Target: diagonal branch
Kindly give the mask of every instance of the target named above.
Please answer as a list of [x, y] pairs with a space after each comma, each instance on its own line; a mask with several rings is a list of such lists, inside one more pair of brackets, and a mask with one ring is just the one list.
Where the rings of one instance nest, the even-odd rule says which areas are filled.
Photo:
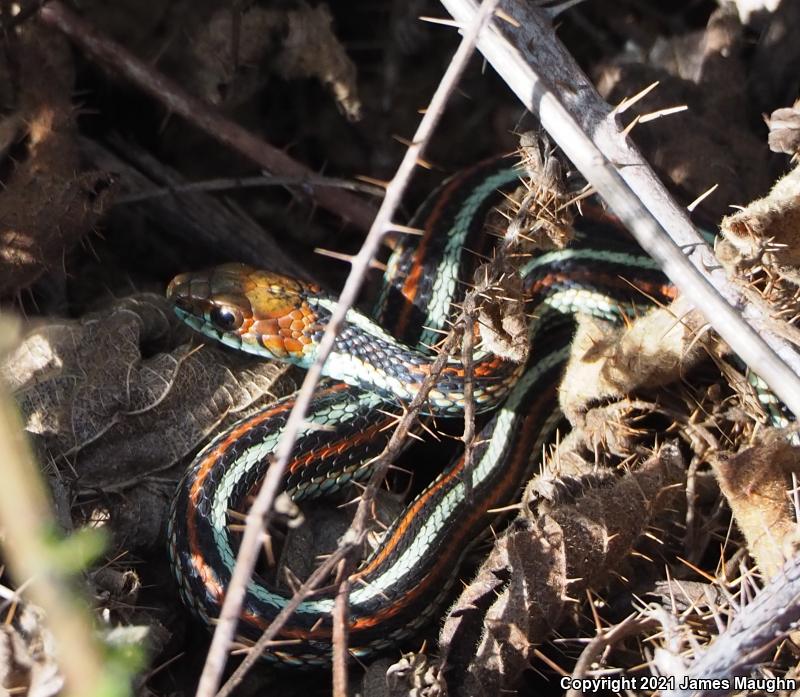
[[[419, 389], [405, 410], [384, 449], [371, 463], [373, 471], [365, 488], [350, 526], [343, 536], [337, 550], [314, 573], [273, 621], [220, 691], [217, 697], [228, 697], [274, 638], [297, 606], [310, 591], [314, 589], [341, 560], [353, 550], [361, 547], [376, 495], [385, 478], [389, 468], [400, 453], [410, 430], [426, 402], [429, 391], [435, 384], [463, 336], [471, 334], [479, 298], [496, 285], [513, 265], [513, 258], [519, 243], [519, 237], [511, 235], [503, 240], [492, 259], [484, 268], [480, 282], [466, 294], [464, 301], [465, 309], [452, 321], [453, 327], [438, 347], [438, 353]], [[469, 446], [465, 450], [465, 472], [468, 472], [470, 450]], [[347, 579], [342, 585], [347, 586]]]
[[308, 371], [275, 451], [275, 461], [270, 468], [250, 509], [235, 566], [197, 691], [197, 697], [210, 697], [217, 691], [246, 591], [258, 554], [265, 523], [273, 502], [283, 483], [283, 476], [297, 436], [302, 426], [324, 363], [333, 347], [336, 336], [344, 324], [348, 310], [354, 304], [372, 260], [375, 256], [385, 235], [393, 229], [392, 220], [410, 178], [443, 112], [446, 103], [473, 52], [476, 39], [482, 26], [489, 21], [498, 0], [484, 0], [442, 78], [392, 181], [387, 186], [386, 195], [358, 254], [353, 258], [351, 270], [317, 351], [317, 359]]
[[[528, 109], [534, 114], [567, 156], [625, 224], [643, 248], [659, 262], [664, 272], [739, 356], [796, 415], [800, 415], [800, 355], [788, 342], [769, 331], [769, 320], [758, 307], [746, 301], [736, 287], [728, 281], [711, 251], [683, 211], [672, 199], [641, 154], [618, 127], [612, 111], [556, 37], [548, 13], [523, 0], [502, 0], [499, 9], [507, 21], [497, 22], [482, 32], [478, 41], [479, 50]], [[478, 12], [475, 0], [441, 0], [446, 9], [462, 26], [471, 22]]]

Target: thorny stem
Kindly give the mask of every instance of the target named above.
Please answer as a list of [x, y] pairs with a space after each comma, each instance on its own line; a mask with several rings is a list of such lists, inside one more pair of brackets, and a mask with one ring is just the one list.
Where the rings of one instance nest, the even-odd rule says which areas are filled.
[[[469, 323], [468, 317], [474, 317], [475, 310], [469, 311], [469, 307], [476, 308], [478, 298], [494, 287], [503, 276], [508, 273], [514, 249], [519, 243], [518, 236], [503, 240], [492, 261], [485, 265], [481, 282], [466, 294], [464, 301], [465, 308], [453, 322], [453, 328], [438, 347], [439, 352], [420, 388], [406, 408], [385, 448], [372, 462], [372, 473], [366, 485], [352, 522], [335, 553], [336, 563], [352, 550], [361, 546], [371, 513], [371, 506], [389, 468], [401, 451], [409, 432], [426, 401], [428, 393], [449, 361], [463, 332], [470, 333], [473, 325]], [[254, 646], [217, 696], [226, 697], [258, 659], [261, 653], [292, 613], [284, 609]], [[292, 612], [310, 590], [325, 577], [314, 573], [314, 586], [306, 582], [292, 599]], [[328, 574], [335, 565], [328, 559], [325, 565]], [[346, 583], [352, 583], [352, 579], [346, 579]]]
[[473, 361], [474, 335], [474, 329], [476, 318], [476, 293], [468, 293], [464, 301], [463, 317], [462, 362], [464, 369], [464, 427], [462, 438], [464, 445], [464, 452], [465, 464], [464, 471], [467, 476], [464, 481], [465, 491], [468, 498], [472, 493], [472, 477], [468, 476], [471, 470], [475, 438], [474, 372]]
[[217, 697], [228, 697], [265, 650], [304, 598], [326, 578], [340, 561], [353, 550], [360, 547], [369, 518], [372, 504], [391, 464], [400, 452], [410, 429], [427, 398], [427, 394], [448, 362], [450, 353], [455, 347], [459, 334], [453, 330], [445, 340], [438, 355], [418, 392], [409, 404], [382, 453], [373, 460], [373, 471], [363, 493], [352, 522], [332, 556], [325, 561], [300, 588], [259, 639], [219, 692]]
[[352, 544], [341, 544], [301, 585], [258, 640], [250, 649], [242, 662], [218, 692], [217, 697], [229, 697], [242, 680], [252, 666], [268, 648], [280, 630], [307, 596], [324, 581], [352, 549]]
[[[261, 536], [274, 500], [283, 483], [285, 469], [322, 372], [322, 368], [344, 323], [348, 310], [354, 303], [370, 265], [385, 235], [393, 229], [392, 220], [411, 176], [473, 51], [478, 35], [493, 13], [498, 0], [484, 0], [442, 78], [394, 177], [387, 187], [386, 195], [358, 254], [353, 258], [351, 270], [318, 348], [316, 360], [307, 373], [275, 451], [275, 461], [268, 471], [248, 515], [235, 566], [197, 691], [197, 697], [212, 697], [219, 685], [228, 650], [234, 635], [244, 597], [259, 552]], [[258, 656], [253, 650], [238, 668], [242, 669]], [[241, 674], [237, 669], [228, 684]], [[359, 519], [358, 511], [354, 527]]]
[[[548, 13], [531, 3], [514, 0], [502, 0], [499, 9], [506, 21], [496, 23], [480, 34], [478, 49], [527, 108], [531, 110], [574, 165], [617, 214], [645, 251], [659, 262], [664, 272], [748, 366], [752, 368], [795, 415], [800, 415], [800, 354], [786, 341], [770, 331], [770, 321], [757, 306], [747, 301], [733, 283], [729, 282], [713, 254], [681, 208], [672, 199], [641, 154], [615, 122], [615, 116], [565, 48], [557, 40]], [[478, 10], [474, 0], [440, 0], [458, 23], [469, 23]]]
[[[782, 570], [771, 579], [757, 595], [738, 612], [728, 627], [686, 670], [685, 676], [691, 679], [706, 678], [732, 681], [733, 677], [747, 675], [776, 643], [783, 640], [800, 622], [800, 558], [796, 556], [786, 562]], [[709, 697], [728, 693], [730, 691], [717, 689], [695, 690], [677, 688], [663, 693], [665, 697]], [[661, 675], [671, 675], [669, 669], [662, 666]], [[671, 662], [669, 667], [674, 667], [675, 663]]]
[[342, 578], [336, 595], [333, 616], [333, 697], [348, 697], [348, 665], [349, 661], [348, 646], [349, 627], [348, 618], [348, 600], [352, 584], [349, 576], [352, 563], [353, 555], [348, 555], [340, 564], [339, 571]]

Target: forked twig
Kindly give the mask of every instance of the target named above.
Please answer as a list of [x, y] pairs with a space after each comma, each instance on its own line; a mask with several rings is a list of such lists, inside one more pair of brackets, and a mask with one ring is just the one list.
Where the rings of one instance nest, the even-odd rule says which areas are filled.
[[[372, 462], [373, 469], [350, 526], [343, 536], [337, 549], [309, 578], [294, 595], [255, 644], [219, 692], [216, 697], [228, 697], [259, 658], [303, 599], [326, 578], [340, 561], [361, 545], [371, 513], [371, 506], [389, 468], [401, 450], [409, 431], [421, 408], [426, 402], [428, 393], [440, 375], [459, 339], [459, 332], [454, 330], [450, 332], [441, 346], [440, 352], [420, 388], [396, 426], [389, 441], [382, 452]], [[458, 320], [455, 326], [462, 326]]]

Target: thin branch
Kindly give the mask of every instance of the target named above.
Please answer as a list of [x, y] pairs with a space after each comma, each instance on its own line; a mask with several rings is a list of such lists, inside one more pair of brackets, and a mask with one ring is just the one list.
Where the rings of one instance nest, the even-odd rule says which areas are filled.
[[[629, 616], [616, 625], [604, 631], [599, 631], [589, 642], [582, 651], [571, 675], [572, 680], [577, 681], [582, 680], [589, 676], [592, 666], [600, 662], [605, 652], [616, 645], [627, 637], [634, 636], [656, 625], [656, 620], [652, 618], [641, 618], [635, 614]], [[565, 697], [583, 697], [584, 691], [573, 686], [565, 693]]]
[[348, 697], [348, 671], [349, 655], [348, 650], [349, 626], [348, 619], [349, 597], [352, 584], [350, 577], [349, 562], [353, 556], [344, 559], [340, 567], [342, 578], [336, 595], [333, 614], [333, 658], [332, 662], [333, 682], [333, 697]]
[[[217, 697], [228, 697], [283, 626], [299, 603], [321, 582], [340, 560], [362, 545], [373, 503], [389, 469], [401, 451], [421, 408], [426, 404], [429, 391], [435, 385], [464, 332], [469, 332], [474, 325], [468, 323], [468, 318], [474, 316], [475, 309], [464, 309], [452, 323], [453, 327], [439, 346], [439, 352], [415, 396], [407, 406], [384, 450], [372, 462], [372, 471], [350, 526], [341, 539], [340, 545], [332, 556], [325, 563], [324, 574], [318, 569], [297, 592], [286, 607], [276, 617], [220, 691]], [[491, 288], [506, 274], [519, 242], [519, 236], [508, 235], [498, 247], [493, 259], [484, 267], [483, 280], [467, 293], [464, 300], [464, 308], [476, 308], [478, 298]], [[342, 591], [343, 584], [337, 597], [337, 613], [344, 612], [346, 605], [338, 605], [339, 601], [343, 602], [350, 596]]]
[[472, 493], [472, 464], [475, 442], [474, 369], [473, 357], [474, 341], [474, 329], [477, 317], [477, 293], [470, 292], [465, 295], [463, 306], [463, 334], [461, 352], [461, 358], [464, 369], [464, 427], [462, 435], [465, 462], [464, 475], [465, 496], [470, 497]]
[[423, 381], [417, 393], [408, 406], [383, 451], [372, 462], [373, 469], [350, 526], [343, 536], [337, 549], [308, 579], [271, 623], [269, 627], [254, 645], [219, 692], [217, 697], [229, 697], [280, 630], [303, 599], [322, 582], [342, 559], [361, 546], [374, 499], [384, 480], [389, 468], [401, 451], [406, 438], [421, 408], [426, 402], [428, 393], [438, 379], [458, 341], [459, 333], [453, 329], [442, 344], [440, 353], [432, 364], [430, 372]]
[[[724, 632], [720, 634], [698, 659], [690, 666], [685, 674], [690, 679], [707, 678], [733, 681], [734, 677], [748, 675], [767, 652], [797, 627], [800, 622], [800, 557], [795, 556], [786, 563], [781, 571], [757, 594], [755, 598], [741, 609]], [[731, 690], [706, 690], [676, 689], [663, 692], [664, 697], [704, 697], [714, 695], [729, 694]]]
[[[53, 0], [40, 10], [39, 16], [44, 23], [60, 31], [90, 56], [106, 67], [115, 71], [158, 100], [170, 111], [179, 115], [209, 135], [276, 175], [310, 179], [316, 177], [316, 173], [294, 160], [285, 153], [224, 116], [210, 105], [186, 92], [179, 84], [162, 74], [99, 31], [89, 22], [74, 13], [58, 0]], [[315, 200], [319, 205], [363, 230], [368, 229], [375, 213], [372, 206], [359, 198], [322, 184], [308, 184], [314, 190]]]
[[[317, 567], [296, 591], [255, 644], [251, 647], [243, 660], [225, 684], [219, 691], [216, 697], [230, 697], [234, 689], [239, 686], [244, 676], [269, 646], [303, 600], [328, 577], [337, 566], [352, 550], [351, 544], [344, 543], [339, 546], [321, 565]], [[200, 685], [195, 696], [200, 697]], [[206, 667], [210, 664], [207, 658]], [[222, 666], [224, 668], [224, 660]]]
[[268, 471], [249, 512], [236, 563], [226, 594], [197, 691], [197, 697], [210, 697], [217, 691], [230, 643], [233, 638], [247, 586], [257, 559], [263, 528], [275, 497], [283, 484], [284, 473], [298, 434], [302, 426], [324, 363], [331, 351], [336, 337], [343, 325], [349, 308], [353, 305], [372, 261], [380, 247], [382, 239], [392, 228], [392, 220], [411, 175], [428, 142], [450, 96], [473, 51], [476, 38], [482, 26], [488, 21], [498, 0], [484, 0], [480, 10], [454, 55], [419, 125], [412, 144], [407, 150], [394, 178], [387, 187], [386, 195], [359, 252], [353, 260], [351, 270], [319, 346], [315, 363], [309, 369], [275, 451], [275, 461]]
[[294, 177], [263, 175], [250, 177], [227, 177], [194, 182], [172, 187], [160, 187], [119, 196], [113, 201], [114, 205], [127, 205], [147, 200], [179, 194], [226, 191], [248, 188], [257, 188], [277, 186], [305, 189], [317, 186], [355, 191], [382, 197], [385, 191], [380, 187], [355, 180], [322, 176], [322, 175]]
[[[480, 34], [478, 48], [527, 108], [531, 110], [567, 156], [625, 224], [643, 248], [656, 260], [673, 283], [688, 297], [730, 347], [750, 366], [793, 413], [800, 416], [800, 354], [787, 342], [769, 331], [769, 319], [728, 281], [710, 249], [692, 225], [685, 211], [674, 202], [641, 154], [622, 133], [611, 110], [555, 36], [549, 17], [532, 3], [515, 0], [501, 0], [500, 9], [514, 21], [496, 22]], [[477, 6], [475, 0], [440, 0], [459, 24], [467, 24], [476, 16]]]
[[[453, 327], [440, 345], [438, 354], [415, 396], [408, 405], [385, 448], [372, 462], [372, 471], [350, 526], [342, 538], [339, 546], [333, 555], [326, 560], [323, 574], [319, 568], [295, 594], [288, 605], [276, 617], [220, 691], [217, 697], [228, 697], [265, 650], [300, 602], [321, 582], [340, 560], [362, 544], [373, 501], [390, 467], [400, 453], [420, 410], [427, 400], [428, 393], [439, 378], [466, 327], [473, 326], [467, 324], [468, 311], [463, 310], [452, 323]], [[514, 249], [518, 244], [519, 238], [511, 235], [498, 248], [494, 257], [484, 269], [483, 281], [465, 295], [464, 306], [476, 307], [478, 298], [494, 285], [507, 271]]]

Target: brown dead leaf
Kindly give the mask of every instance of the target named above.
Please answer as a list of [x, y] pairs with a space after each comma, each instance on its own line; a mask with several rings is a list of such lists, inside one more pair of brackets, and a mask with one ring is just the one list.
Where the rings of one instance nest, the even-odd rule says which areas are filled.
[[680, 298], [669, 307], [656, 309], [634, 321], [627, 329], [589, 316], [581, 316], [575, 338], [572, 344], [570, 358], [560, 390], [560, 405], [573, 426], [581, 425], [584, 420], [583, 415], [591, 404], [610, 399], [621, 399], [637, 389], [658, 387], [677, 380], [704, 355], [701, 342], [694, 340], [704, 321], [697, 311], [691, 310], [687, 300]]
[[[796, 167], [776, 183], [766, 197], [753, 201], [744, 209], [722, 219], [721, 231], [726, 241], [734, 246], [739, 255], [738, 263], [745, 263], [757, 260], [770, 265], [797, 267], [800, 263], [800, 167]], [[767, 254], [768, 258], [760, 259]]]
[[727, 4], [713, 13], [705, 30], [661, 39], [639, 60], [632, 60], [628, 52], [612, 63], [601, 64], [595, 73], [598, 90], [611, 104], [617, 104], [657, 81], [657, 87], [622, 117], [629, 124], [637, 114], [644, 115], [683, 105], [688, 106], [688, 110], [639, 125], [632, 132], [633, 139], [643, 150], [647, 159], [666, 182], [672, 182], [681, 199], [692, 200], [715, 185], [719, 188], [701, 204], [704, 218], [714, 223], [726, 213], [729, 205], [739, 205], [762, 192], [769, 183], [768, 155], [761, 139], [754, 134], [749, 121], [751, 112], [747, 91], [741, 88], [747, 81], [746, 52], [749, 48], [734, 8]]
[[796, 167], [776, 183], [766, 197], [754, 201], [742, 210], [723, 219], [721, 229], [724, 238], [717, 245], [717, 256], [731, 277], [737, 282], [748, 299], [760, 306], [770, 318], [770, 329], [800, 346], [800, 333], [796, 325], [800, 319], [800, 167]]
[[[127, 492], [113, 514], [155, 536], [173, 485], [156, 497], [147, 485], [152, 475], [174, 466], [206, 439], [208, 435], [226, 416], [245, 413], [266, 395], [286, 393], [290, 381], [279, 379], [284, 369], [268, 362], [256, 361], [209, 346], [196, 351], [188, 341], [169, 352], [176, 340], [187, 339], [189, 332], [176, 320], [166, 300], [160, 296], [145, 294], [124, 298], [107, 309], [86, 315], [81, 319], [41, 325], [27, 334], [19, 346], [0, 363], [0, 376], [14, 393], [28, 432], [43, 462], [55, 462], [62, 476], [73, 483], [74, 492], [101, 491], [107, 494]], [[141, 498], [130, 495], [133, 485], [143, 485]]]
[[[515, 270], [510, 270], [498, 283], [495, 287], [488, 289], [485, 294], [487, 299], [478, 306], [478, 325], [483, 348], [499, 356], [517, 363], [523, 363], [527, 358], [529, 349], [528, 328], [528, 319], [525, 313], [525, 299], [522, 280]], [[476, 272], [476, 282], [481, 282], [483, 270], [481, 266]]]
[[0, 295], [15, 293], [31, 284], [48, 268], [61, 268], [65, 252], [92, 230], [108, 204], [113, 180], [104, 172], [80, 172], [73, 108], [70, 100], [73, 81], [70, 48], [62, 37], [41, 31], [32, 23], [26, 27], [18, 44], [19, 82], [18, 111], [3, 121], [4, 140], [15, 140], [19, 149], [15, 154], [13, 167], [5, 178], [0, 196]]
[[800, 537], [796, 515], [792, 507], [789, 491], [792, 487], [791, 473], [800, 471], [800, 448], [790, 443], [785, 434], [774, 430], [760, 431], [758, 444], [744, 449], [729, 458], [714, 457], [710, 460], [722, 491], [728, 502], [738, 526], [745, 536], [750, 554], [757, 560], [760, 568], [767, 578], [772, 578], [795, 553]]
[[534, 503], [536, 496], [526, 496], [531, 506], [498, 538], [490, 555], [449, 613], [439, 638], [450, 693], [469, 696], [496, 695], [514, 688], [519, 675], [528, 667], [531, 647], [544, 641], [558, 624], [568, 603], [588, 587], [604, 583], [607, 575], [628, 553], [638, 538], [670, 499], [671, 487], [682, 481], [684, 469], [680, 453], [674, 445], [668, 444], [635, 471], [618, 478], [610, 477], [601, 482], [595, 479], [582, 490], [571, 487], [575, 499], [539, 510]]

